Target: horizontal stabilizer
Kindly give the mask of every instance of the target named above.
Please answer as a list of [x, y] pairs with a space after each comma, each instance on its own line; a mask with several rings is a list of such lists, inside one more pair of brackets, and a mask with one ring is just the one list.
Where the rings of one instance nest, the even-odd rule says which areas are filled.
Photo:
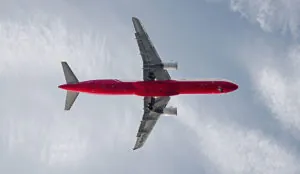
[[78, 92], [67, 91], [65, 103], [65, 107], [64, 110], [70, 110], [70, 109], [75, 101], [79, 94]]
[[[63, 70], [65, 77], [66, 83], [69, 84], [75, 84], [79, 82], [77, 78], [67, 63], [68, 62], [61, 62]], [[67, 91], [65, 103], [65, 110], [70, 110], [70, 109], [75, 101], [79, 94], [78, 92], [68, 91]]]
[[68, 85], [69, 84], [73, 84], [78, 83], [78, 81], [77, 77], [76, 77], [71, 69], [67, 63], [68, 62], [61, 62], [63, 69], [65, 77], [65, 79]]

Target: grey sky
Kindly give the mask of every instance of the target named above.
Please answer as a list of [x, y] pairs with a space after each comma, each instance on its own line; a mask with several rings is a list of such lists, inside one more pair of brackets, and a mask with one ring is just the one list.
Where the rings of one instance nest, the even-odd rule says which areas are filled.
[[[0, 1], [0, 65], [1, 79], [0, 94], [2, 99], [0, 103], [0, 173], [75, 173], [203, 173], [299, 173], [300, 142], [299, 93], [299, 46], [298, 42], [299, 28], [299, 2], [290, 0], [263, 1], [255, 0], [234, 0], [174, 2], [170, 0], [160, 1], [133, 0], [101, 1], [90, 0], [84, 1], [61, 1], [14, 0], [16, 1]], [[229, 95], [215, 96], [181, 96], [173, 97], [170, 104], [178, 107], [179, 113], [178, 117], [161, 118], [144, 147], [137, 151], [132, 151], [136, 133], [142, 114], [142, 97], [124, 97], [98, 96], [80, 94], [71, 112], [63, 112], [65, 92], [56, 87], [64, 82], [60, 61], [66, 59], [80, 80], [99, 78], [115, 78], [127, 80], [138, 80], [142, 78], [141, 62], [131, 20], [132, 15], [140, 18], [163, 60], [175, 60], [179, 62], [179, 71], [170, 72], [173, 78], [226, 78], [239, 84], [239, 90]]]

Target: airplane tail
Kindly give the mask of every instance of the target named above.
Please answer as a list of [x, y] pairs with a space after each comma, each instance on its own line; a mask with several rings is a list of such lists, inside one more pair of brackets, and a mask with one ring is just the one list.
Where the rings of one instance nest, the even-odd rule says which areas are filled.
[[[79, 82], [76, 76], [75, 76], [73, 72], [67, 63], [68, 62], [61, 62], [65, 78], [67, 84], [75, 84]], [[64, 110], [70, 110], [70, 109], [75, 101], [79, 94], [79, 92], [67, 91], [65, 102], [65, 106]]]

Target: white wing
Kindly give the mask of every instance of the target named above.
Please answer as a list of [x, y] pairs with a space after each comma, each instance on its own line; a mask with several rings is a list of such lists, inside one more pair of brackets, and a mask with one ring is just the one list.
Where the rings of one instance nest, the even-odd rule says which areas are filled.
[[149, 65], [161, 64], [163, 62], [162, 61], [144, 28], [138, 18], [133, 17], [132, 19], [135, 30], [135, 34], [140, 52], [141, 56], [143, 60], [143, 77], [145, 81], [152, 80], [155, 78], [158, 80], [170, 80], [171, 78], [167, 70], [162, 69], [164, 68], [157, 67], [149, 68]]
[[158, 113], [161, 111], [166, 107], [170, 99], [170, 97], [162, 97], [156, 98], [153, 106], [153, 110], [158, 112], [149, 111], [151, 110], [148, 107], [151, 101], [152, 98], [152, 100], [155, 98], [149, 97], [144, 97], [144, 112], [142, 120], [138, 130], [136, 143], [133, 149], [134, 150], [135, 150], [142, 147], [143, 146], [154, 127], [161, 114], [162, 113]]
[[[143, 62], [143, 81], [150, 81], [155, 79], [158, 80], [171, 80], [169, 73], [161, 67], [157, 66], [152, 67], [149, 65], [154, 65], [161, 64], [162, 61], [158, 54], [147, 33], [138, 18], [133, 17], [132, 19], [135, 30], [135, 34], [140, 52]], [[142, 120], [138, 130], [136, 143], [133, 149], [137, 149], [143, 146], [154, 127], [159, 118], [162, 113], [162, 111], [167, 105], [171, 97], [160, 97], [156, 98], [152, 97], [144, 97], [144, 112]], [[150, 111], [149, 107], [150, 103], [152, 105], [152, 109]]]

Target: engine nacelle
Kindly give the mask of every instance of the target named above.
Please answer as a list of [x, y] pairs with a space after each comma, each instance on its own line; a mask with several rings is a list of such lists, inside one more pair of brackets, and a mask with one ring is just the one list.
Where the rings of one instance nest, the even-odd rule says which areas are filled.
[[166, 70], [177, 70], [178, 68], [178, 63], [176, 62], [164, 62], [160, 64], [154, 64], [146, 65], [144, 68], [144, 69], [149, 68], [162, 68]]
[[178, 68], [178, 63], [176, 62], [169, 62], [165, 63], [162, 63], [163, 69], [168, 70], [177, 70]]
[[164, 116], [177, 116], [177, 108], [175, 107], [166, 107], [163, 111]]

